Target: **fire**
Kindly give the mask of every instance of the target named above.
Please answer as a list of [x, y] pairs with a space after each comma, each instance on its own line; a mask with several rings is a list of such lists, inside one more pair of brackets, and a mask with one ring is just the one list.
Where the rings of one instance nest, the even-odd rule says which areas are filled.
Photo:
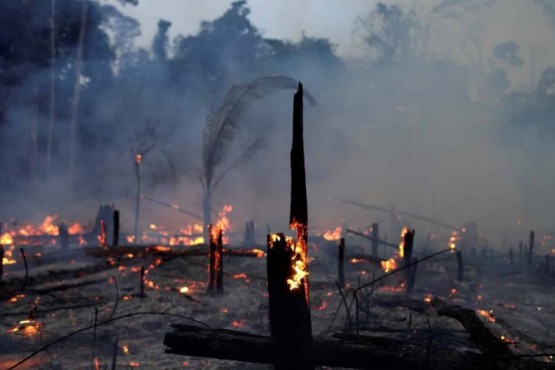
[[25, 320], [20, 321], [18, 325], [8, 330], [8, 332], [13, 333], [17, 333], [17, 332], [21, 333], [26, 336], [32, 336], [38, 333], [39, 328], [43, 325], [42, 324], [34, 320], [27, 319]]
[[424, 298], [424, 302], [427, 304], [431, 304], [432, 302], [432, 298], [433, 298], [431, 294], [426, 294]]
[[380, 262], [381, 266], [385, 273], [387, 273], [398, 268], [398, 265], [397, 260], [404, 257], [404, 240], [405, 236], [408, 231], [408, 227], [404, 226], [401, 232], [401, 241], [400, 241], [398, 250], [396, 254], [388, 260]]
[[493, 310], [486, 311], [486, 310], [479, 309], [478, 311], [477, 309], [477, 313], [491, 322], [495, 322], [496, 321], [494, 316], [493, 315]]
[[129, 355], [129, 348], [127, 344], [125, 344], [122, 346], [122, 350], [125, 355]]
[[6, 232], [0, 236], [0, 244], [3, 245], [9, 245], [13, 244], [13, 240], [12, 236], [8, 233]]
[[129, 364], [129, 366], [133, 368], [140, 367], [140, 363], [137, 361], [130, 361]]
[[139, 165], [142, 163], [142, 154], [139, 153], [135, 155], [135, 162], [138, 166]]
[[187, 294], [189, 292], [189, 288], [186, 286], [182, 287], [179, 290], [180, 293], [183, 294]]
[[453, 231], [449, 239], [448, 245], [451, 250], [454, 251], [456, 248], [456, 244], [461, 238], [461, 237], [457, 230]]
[[253, 249], [252, 251], [255, 253], [257, 258], [261, 258], [265, 256], [266, 254], [265, 252], [259, 249]]
[[288, 246], [295, 252], [292, 258], [293, 264], [294, 275], [289, 279], [287, 281], [291, 290], [298, 289], [303, 282], [301, 281], [308, 275], [306, 263], [306, 253], [303, 247], [304, 243], [304, 239], [300, 238], [296, 241], [288, 237], [287, 242]]
[[387, 273], [393, 270], [397, 269], [398, 266], [396, 261], [394, 257], [393, 257], [388, 260], [380, 262], [381, 266], [385, 273]]
[[450, 296], [452, 297], [456, 295], [457, 294], [457, 290], [456, 288], [452, 288], [450, 291]]
[[404, 238], [408, 231], [408, 227], [406, 226], [404, 226], [401, 232], [401, 239], [399, 245], [399, 257], [402, 258], [404, 257], [404, 247], [405, 249], [404, 242]]
[[331, 241], [338, 240], [341, 238], [342, 230], [342, 228], [338, 226], [333, 230], [334, 231], [328, 230], [322, 235], [324, 239]]
[[235, 279], [247, 279], [247, 274], [243, 273], [237, 273], [239, 274], [234, 274], [233, 277]]

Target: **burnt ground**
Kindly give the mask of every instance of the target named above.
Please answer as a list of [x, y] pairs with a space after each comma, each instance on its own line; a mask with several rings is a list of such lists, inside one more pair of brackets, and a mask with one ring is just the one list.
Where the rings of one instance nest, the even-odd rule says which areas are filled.
[[[188, 256], [167, 260], [151, 257], [141, 258], [129, 255], [112, 261], [111, 267], [105, 259], [75, 255], [76, 247], [72, 253], [60, 253], [56, 247], [43, 248], [42, 262], [29, 256], [29, 282], [24, 292], [3, 293], [0, 297], [0, 369], [8, 368], [36, 350], [72, 332], [92, 325], [97, 307], [97, 322], [102, 323], [112, 317], [114, 321], [77, 334], [44, 350], [21, 365], [18, 369], [91, 369], [94, 350], [100, 368], [110, 368], [117, 339], [117, 369], [243, 368], [264, 369], [272, 366], [164, 354], [164, 334], [171, 331], [170, 324], [178, 322], [191, 323], [190, 318], [215, 328], [235, 329], [260, 334], [268, 334], [268, 312], [265, 258], [224, 256], [224, 295], [206, 295], [208, 256]], [[453, 319], [438, 316], [434, 309], [425, 302], [426, 297], [437, 296], [459, 305], [485, 311], [483, 319], [496, 336], [507, 341], [516, 354], [555, 353], [555, 279], [544, 271], [539, 259], [533, 272], [526, 272], [518, 257], [513, 265], [503, 256], [465, 256], [465, 278], [463, 282], [456, 282], [456, 260], [454, 254], [448, 253], [420, 264], [414, 292], [409, 297], [400, 285], [400, 274], [389, 276], [375, 291], [365, 290], [361, 300], [358, 325], [360, 334], [434, 343], [429, 356], [433, 364], [434, 345], [476, 350], [462, 326]], [[315, 335], [329, 335], [349, 329], [353, 332], [357, 321], [352, 313], [350, 328], [345, 310], [340, 307], [338, 317], [333, 320], [341, 299], [335, 284], [337, 267], [335, 244], [322, 241], [311, 245], [310, 256], [314, 260], [309, 264], [313, 329]], [[349, 263], [346, 268], [347, 285], [352, 287], [366, 283], [384, 272], [372, 263]], [[1, 291], [18, 289], [22, 283], [13, 279], [24, 276], [21, 257], [17, 256], [18, 264], [7, 266]], [[35, 333], [24, 329], [14, 333], [8, 331], [27, 318], [38, 296], [35, 319], [41, 326]], [[146, 297], [138, 297], [141, 265], [147, 268]], [[553, 361], [553, 357], [544, 356], [537, 359], [544, 361]], [[180, 293], [179, 288], [187, 286], [187, 294]], [[59, 289], [73, 284], [81, 284], [69, 289]], [[68, 271], [80, 271], [77, 277]], [[47, 261], [49, 253], [56, 258]]]

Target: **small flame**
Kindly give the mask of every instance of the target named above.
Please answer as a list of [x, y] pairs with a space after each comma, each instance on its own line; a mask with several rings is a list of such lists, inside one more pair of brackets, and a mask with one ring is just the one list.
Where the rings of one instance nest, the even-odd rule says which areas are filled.
[[477, 313], [491, 322], [495, 322], [496, 320], [494, 316], [493, 315], [493, 310], [486, 311], [486, 310], [479, 309], [478, 311], [477, 309]]
[[239, 274], [234, 274], [233, 277], [235, 279], [247, 279], [247, 274], [243, 273], [237, 273]]
[[187, 294], [189, 292], [189, 288], [186, 286], [182, 287], [179, 290], [180, 293], [183, 294]]
[[426, 294], [424, 298], [424, 302], [427, 304], [431, 304], [432, 302], [432, 298], [433, 298], [431, 294]]
[[135, 161], [136, 165], [140, 165], [142, 162], [142, 154], [139, 153], [135, 155]]
[[367, 261], [363, 259], [354, 258], [351, 258], [349, 261], [354, 264], [363, 263]]
[[381, 266], [385, 273], [387, 273], [398, 268], [397, 263], [394, 257], [393, 257], [389, 259], [389, 260], [380, 262]]
[[341, 238], [342, 230], [342, 228], [338, 226], [333, 230], [334, 231], [328, 230], [322, 235], [324, 239], [331, 241], [338, 240]]

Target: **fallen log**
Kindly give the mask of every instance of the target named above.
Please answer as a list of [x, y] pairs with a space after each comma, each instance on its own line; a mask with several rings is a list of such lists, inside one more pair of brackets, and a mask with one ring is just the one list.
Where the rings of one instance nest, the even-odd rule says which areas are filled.
[[534, 369], [555, 368], [555, 364], [546, 364], [535, 361], [531, 361], [516, 357], [506, 344], [495, 336], [486, 326], [476, 314], [474, 310], [457, 305], [450, 305], [436, 297], [432, 301], [432, 305], [436, 310], [439, 316], [445, 316], [450, 317], [459, 321], [468, 333], [473, 341], [484, 356], [483, 360], [488, 369], [497, 369], [501, 370], [518, 369]]
[[[407, 369], [431, 368], [439, 370], [448, 370], [465, 369], [475, 364], [479, 364], [482, 356], [472, 352], [459, 351], [444, 347], [433, 345], [430, 352], [429, 365], [426, 360], [427, 356], [426, 344], [379, 337], [357, 336], [340, 336], [329, 338], [315, 337], [313, 344], [313, 360], [315, 366], [328, 366], [358, 368], [371, 368], [377, 370], [395, 369], [402, 370]], [[259, 363], [275, 363], [275, 350], [272, 340], [269, 336], [256, 335], [238, 331], [207, 329], [190, 325], [174, 324], [175, 331], [165, 335], [164, 344], [168, 347], [166, 353]]]

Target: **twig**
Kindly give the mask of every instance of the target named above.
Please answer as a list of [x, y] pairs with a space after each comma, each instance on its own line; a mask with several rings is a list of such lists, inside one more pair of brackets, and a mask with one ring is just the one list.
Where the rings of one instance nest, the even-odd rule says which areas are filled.
[[111, 370], [116, 370], [117, 361], [118, 347], [118, 339], [115, 340], [115, 341], [113, 353]]
[[92, 357], [92, 361], [91, 366], [92, 364], [92, 370], [95, 370], [96, 366], [95, 367], [96, 353], [96, 332], [98, 317], [98, 309], [96, 306], [94, 312], [93, 331], [93, 342]]

